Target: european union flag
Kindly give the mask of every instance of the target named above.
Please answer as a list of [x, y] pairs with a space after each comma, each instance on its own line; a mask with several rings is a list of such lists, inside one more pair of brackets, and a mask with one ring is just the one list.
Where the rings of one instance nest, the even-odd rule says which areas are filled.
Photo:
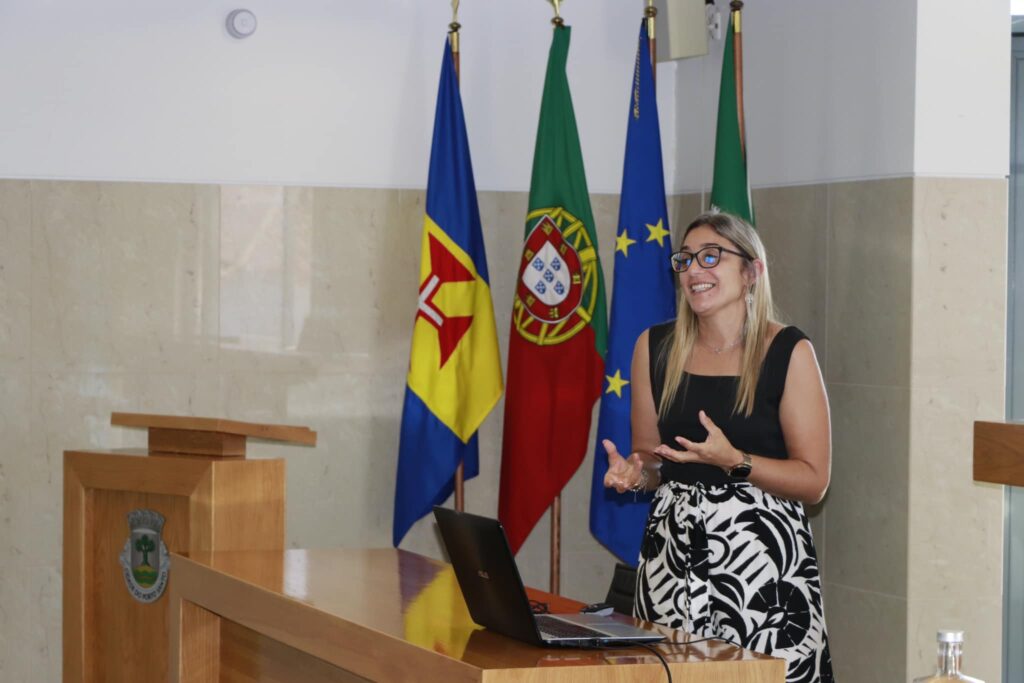
[[606, 382], [600, 409], [590, 511], [590, 529], [596, 538], [623, 561], [635, 566], [638, 560], [643, 530], [650, 503], [650, 495], [619, 494], [602, 486], [608, 459], [600, 440], [611, 439], [625, 458], [631, 451], [630, 403], [630, 366], [636, 339], [646, 328], [674, 317], [676, 312], [674, 284], [669, 262], [672, 246], [667, 214], [659, 125], [646, 24], [642, 21], [633, 82], [631, 86], [627, 137], [619, 219], [616, 240], [614, 274], [608, 347], [605, 366]]
[[499, 352], [480, 218], [461, 101], [451, 48], [446, 39], [436, 110], [421, 248], [420, 285], [402, 418], [393, 526], [393, 544], [397, 547], [413, 523], [452, 495], [456, 468], [462, 461], [466, 480], [479, 474], [477, 430], [500, 397], [503, 388]]

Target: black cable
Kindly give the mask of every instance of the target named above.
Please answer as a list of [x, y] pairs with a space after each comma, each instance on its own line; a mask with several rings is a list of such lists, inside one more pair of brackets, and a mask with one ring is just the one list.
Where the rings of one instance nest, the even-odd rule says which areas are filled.
[[654, 646], [659, 644], [664, 645], [681, 645], [685, 646], [715, 640], [725, 641], [734, 646], [741, 647], [729, 638], [721, 636], [709, 636], [682, 642], [670, 641], [663, 641], [659, 643], [640, 643], [633, 641], [607, 641], [597, 644], [577, 644], [572, 646], [582, 649], [607, 650], [617, 650], [640, 647], [653, 653], [659, 660], [665, 670], [668, 683], [673, 683], [672, 675], [666, 657]]

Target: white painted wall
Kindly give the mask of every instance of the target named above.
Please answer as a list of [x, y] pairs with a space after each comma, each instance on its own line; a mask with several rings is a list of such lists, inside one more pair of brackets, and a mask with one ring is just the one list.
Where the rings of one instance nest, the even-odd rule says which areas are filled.
[[[127, 1], [13, 0], [0, 5], [0, 90], [0, 177], [18, 177], [266, 183], [376, 187], [424, 187], [442, 45], [451, 13], [448, 0], [308, 0], [235, 2], [187, 0], [158, 4]], [[509, 2], [462, 1], [463, 92], [479, 188], [509, 190], [528, 188], [539, 104], [550, 37], [551, 6], [541, 0]], [[591, 190], [619, 191], [629, 88], [642, 3], [617, 0], [566, 2], [563, 14], [574, 28], [569, 70]], [[223, 29], [225, 15], [240, 4], [254, 10], [260, 22], [254, 36], [238, 42]], [[661, 96], [671, 110], [674, 67], [665, 67]]]
[[1009, 0], [980, 0], [967, 4], [950, 0], [928, 0], [917, 3], [918, 35], [916, 65], [915, 138], [914, 169], [918, 175], [1004, 177], [1009, 173], [1011, 16]]
[[[451, 10], [447, 0], [381, 0], [373, 3], [309, 0], [248, 2], [261, 21], [255, 36], [240, 42], [227, 36], [222, 19], [236, 3], [184, 0], [168, 5], [143, 5], [125, 0], [100, 0], [84, 5], [63, 0], [13, 0], [0, 6], [0, 60], [17, 68], [0, 69], [0, 177], [24, 177], [396, 187], [424, 187], [441, 46]], [[951, 0], [862, 0], [858, 2], [791, 0], [748, 4], [744, 12], [747, 123], [752, 184], [766, 186], [907, 175], [1004, 176], [1008, 113], [1007, 0], [982, 0], [966, 11]], [[550, 37], [550, 9], [544, 0], [502, 2], [462, 1], [464, 94], [479, 188], [520, 191], [528, 186], [539, 98]], [[591, 190], [619, 191], [628, 89], [641, 1], [590, 0], [565, 3], [565, 14], [574, 28], [570, 74]], [[722, 43], [712, 41], [710, 56], [659, 65], [659, 83], [667, 182], [672, 193], [709, 189]]]
[[[756, 187], [910, 175], [914, 170], [915, 1], [861, 0], [854, 2], [810, 0], [792, 0], [785, 2], [748, 2], [743, 10], [745, 90], [745, 106], [751, 183]], [[674, 175], [674, 192], [709, 191], [710, 185], [723, 41], [714, 41], [708, 58], [681, 63], [676, 84], [676, 132], [679, 142], [678, 172]], [[717, 0], [724, 21], [728, 15], [727, 0]]]

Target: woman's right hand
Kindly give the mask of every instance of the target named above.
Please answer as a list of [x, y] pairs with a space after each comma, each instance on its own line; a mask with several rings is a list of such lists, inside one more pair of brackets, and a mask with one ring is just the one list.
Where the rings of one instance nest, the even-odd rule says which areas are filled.
[[608, 456], [608, 469], [604, 478], [604, 487], [614, 488], [619, 494], [635, 488], [641, 483], [643, 463], [638, 453], [631, 454], [628, 459], [621, 456], [613, 442], [605, 438], [602, 442]]

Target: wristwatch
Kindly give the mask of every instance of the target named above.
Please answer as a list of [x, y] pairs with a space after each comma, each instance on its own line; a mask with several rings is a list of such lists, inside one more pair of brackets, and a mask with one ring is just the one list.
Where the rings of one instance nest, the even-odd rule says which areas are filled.
[[730, 468], [727, 473], [730, 478], [741, 480], [746, 480], [749, 476], [752, 470], [752, 458], [748, 453], [740, 451], [743, 458], [742, 462]]

